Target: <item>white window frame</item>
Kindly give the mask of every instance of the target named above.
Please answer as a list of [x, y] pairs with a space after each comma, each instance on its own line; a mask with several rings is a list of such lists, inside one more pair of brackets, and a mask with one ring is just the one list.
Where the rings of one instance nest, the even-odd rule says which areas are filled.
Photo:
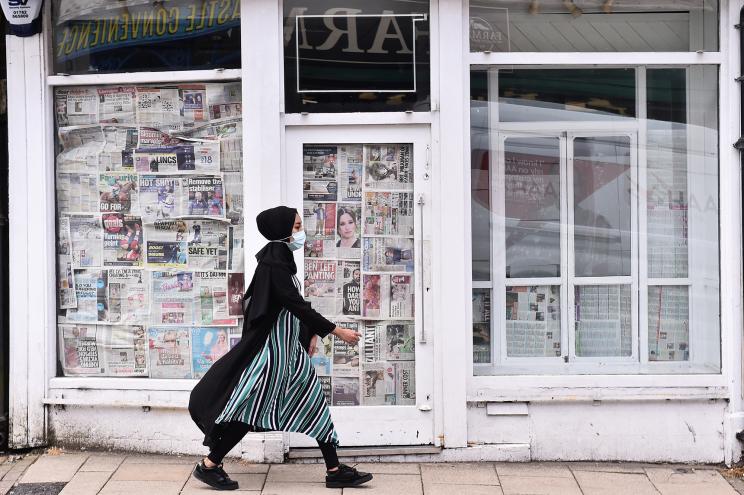
[[[738, 65], [738, 33], [732, 26], [737, 23], [742, 2], [737, 0], [721, 0], [719, 20], [719, 52], [580, 53], [551, 52], [533, 53], [470, 53], [468, 35], [469, 1], [462, 1], [463, 56], [467, 63], [463, 69], [468, 75], [472, 66], [533, 66], [538, 65], [561, 66], [653, 66], [657, 67], [715, 65], [719, 67], [719, 102], [726, 102], [719, 107], [719, 199], [720, 265], [727, 268], [720, 271], [721, 337], [721, 372], [717, 374], [669, 374], [662, 370], [645, 374], [604, 374], [597, 370], [576, 370], [587, 374], [557, 374], [546, 369], [544, 374], [499, 375], [479, 376], [470, 371], [467, 395], [469, 401], [545, 400], [544, 389], [551, 388], [551, 400], [569, 397], [573, 400], [592, 400], [604, 397], [637, 399], [641, 398], [728, 397], [739, 394], [727, 386], [741, 383], [741, 337], [738, 330], [741, 326], [741, 250], [741, 207], [738, 188], [740, 176], [738, 152], [730, 146], [738, 137], [735, 123], [739, 121], [739, 88], [732, 75]], [[490, 287], [490, 282], [470, 282], [469, 289]], [[468, 359], [472, 367], [472, 336], [468, 336]], [[470, 132], [469, 111], [465, 112], [466, 140]], [[472, 236], [468, 196], [467, 227], [470, 240]], [[469, 93], [464, 100], [464, 108], [470, 108]], [[468, 145], [464, 163], [469, 163], [470, 150]], [[644, 315], [645, 303], [640, 301], [639, 312]], [[641, 353], [648, 351], [641, 341], [639, 348]], [[469, 320], [472, 324], [472, 307], [468, 307]], [[639, 181], [645, 179], [642, 168], [639, 172]], [[645, 238], [639, 238], [640, 245], [645, 245]], [[639, 162], [643, 164], [643, 157], [638, 155]]]

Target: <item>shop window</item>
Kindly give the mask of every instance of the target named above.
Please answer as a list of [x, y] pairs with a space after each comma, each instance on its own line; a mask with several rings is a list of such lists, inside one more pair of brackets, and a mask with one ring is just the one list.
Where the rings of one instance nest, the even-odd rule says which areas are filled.
[[244, 283], [241, 88], [240, 82], [124, 86], [56, 87], [54, 95], [57, 133], [56, 168], [59, 364], [64, 375], [167, 378], [198, 378], [240, 339]]
[[628, 0], [471, 0], [470, 5], [470, 52], [663, 52], [718, 51], [718, 28], [719, 2], [715, 0], [691, 0], [683, 2], [668, 0], [649, 2]]
[[717, 68], [709, 65], [672, 68], [474, 68], [471, 73], [472, 219], [473, 243], [473, 357], [476, 374], [511, 373], [676, 373], [716, 373], [720, 371], [719, 274], [718, 121]]
[[52, 2], [53, 69], [55, 73], [78, 74], [95, 73], [240, 68], [240, 0], [175, 0], [148, 2], [137, 0], [112, 1], [100, 0], [57, 0]]
[[367, 2], [356, 0], [348, 0], [342, 4], [299, 0], [284, 1], [284, 45], [285, 109], [286, 113], [321, 112], [353, 112], [430, 111], [429, 0]]

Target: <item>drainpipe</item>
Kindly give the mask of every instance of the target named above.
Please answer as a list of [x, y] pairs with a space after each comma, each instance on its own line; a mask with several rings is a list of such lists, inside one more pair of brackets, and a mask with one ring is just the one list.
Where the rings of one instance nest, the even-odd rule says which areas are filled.
[[[744, 71], [744, 34], [741, 29], [744, 29], [744, 7], [740, 11], [739, 23], [734, 26], [739, 32], [740, 48], [739, 46], [740, 67], [740, 71]], [[742, 121], [740, 124], [740, 133], [744, 131], [744, 75], [741, 75], [735, 79], [739, 83], [740, 91], [740, 118]], [[741, 135], [734, 145], [735, 148], [740, 151], [740, 164], [741, 170], [744, 170], [744, 135]], [[740, 430], [735, 435], [737, 440], [744, 443], [744, 430]], [[744, 179], [742, 182], [742, 198], [744, 198]], [[744, 233], [744, 216], [743, 214], [742, 230]], [[742, 248], [742, 255], [744, 260], [744, 242]], [[744, 391], [737, 391], [744, 395]], [[742, 352], [744, 360], [744, 348]]]

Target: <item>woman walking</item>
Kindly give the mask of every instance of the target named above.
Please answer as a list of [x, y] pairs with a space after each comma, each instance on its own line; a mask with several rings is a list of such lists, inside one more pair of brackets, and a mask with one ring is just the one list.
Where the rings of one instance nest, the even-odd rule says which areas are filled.
[[339, 463], [336, 453], [338, 440], [322, 390], [309, 359], [318, 337], [322, 338], [330, 333], [350, 344], [358, 343], [361, 334], [350, 329], [338, 327], [317, 313], [301, 296], [292, 251], [302, 248], [305, 240], [301, 217], [295, 209], [281, 206], [261, 212], [257, 218], [258, 231], [269, 241], [257, 255], [258, 265], [245, 296], [247, 304], [241, 341], [213, 365], [194, 388], [190, 396], [189, 409], [192, 418], [205, 436], [203, 444], [210, 449], [209, 455], [196, 465], [193, 476], [218, 490], [233, 490], [239, 487], [222, 468], [222, 459], [250, 431], [286, 431], [303, 433], [317, 440], [326, 465], [326, 486], [339, 488], [359, 485], [372, 479], [372, 475]]

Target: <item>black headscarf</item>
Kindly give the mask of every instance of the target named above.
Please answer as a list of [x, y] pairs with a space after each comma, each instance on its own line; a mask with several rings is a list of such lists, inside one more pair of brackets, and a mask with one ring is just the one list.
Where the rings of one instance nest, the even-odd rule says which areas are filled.
[[[257, 217], [256, 221], [259, 232], [269, 241], [276, 241], [285, 240], [291, 236], [295, 221], [295, 216], [298, 214], [296, 209], [283, 206], [273, 208], [262, 211]], [[286, 243], [282, 242], [269, 242], [255, 255], [259, 263], [263, 263], [274, 266], [282, 267], [290, 271], [292, 274], [296, 274], [297, 268], [291, 251]]]

